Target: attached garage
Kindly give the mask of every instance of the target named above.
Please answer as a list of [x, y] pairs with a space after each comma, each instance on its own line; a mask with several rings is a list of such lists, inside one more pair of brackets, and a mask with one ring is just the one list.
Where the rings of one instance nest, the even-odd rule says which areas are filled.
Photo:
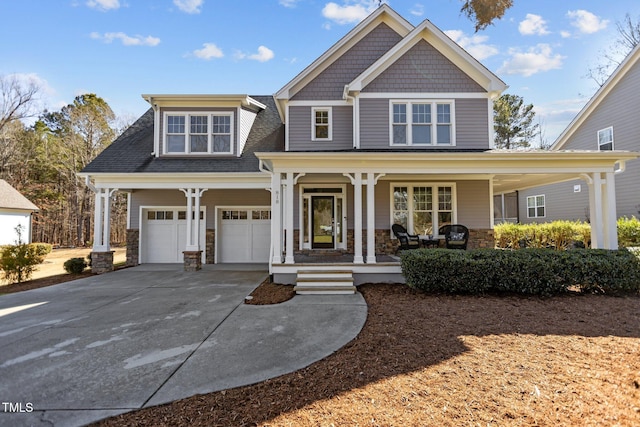
[[[186, 231], [187, 224], [186, 215], [186, 207], [151, 207], [142, 209], [141, 258], [141, 263], [182, 263], [184, 259], [182, 253], [185, 249], [187, 240]], [[206, 232], [204, 211], [200, 211], [200, 240], [203, 251], [202, 262], [206, 262], [204, 246]]]
[[269, 260], [271, 212], [269, 207], [225, 207], [217, 209], [217, 251], [217, 263], [267, 263]]

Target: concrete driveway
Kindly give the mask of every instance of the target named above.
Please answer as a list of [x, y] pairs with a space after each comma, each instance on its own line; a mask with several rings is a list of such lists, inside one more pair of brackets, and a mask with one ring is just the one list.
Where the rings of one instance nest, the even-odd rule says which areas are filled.
[[302, 368], [334, 352], [355, 337], [366, 320], [366, 305], [361, 295], [325, 296], [297, 296], [286, 303], [269, 306], [251, 306], [243, 304], [244, 298], [268, 275], [265, 269], [238, 265], [224, 268], [209, 266], [198, 272], [183, 273], [181, 265], [147, 265], [26, 292], [0, 296], [0, 425], [23, 426], [78, 426], [113, 415], [190, 396], [253, 383]]

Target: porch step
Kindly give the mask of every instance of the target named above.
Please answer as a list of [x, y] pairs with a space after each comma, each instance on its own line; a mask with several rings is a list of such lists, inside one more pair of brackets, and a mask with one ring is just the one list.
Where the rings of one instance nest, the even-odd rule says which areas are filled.
[[352, 284], [354, 283], [352, 271], [346, 270], [299, 270], [297, 274], [296, 285], [294, 288], [297, 294], [354, 294], [357, 288]]

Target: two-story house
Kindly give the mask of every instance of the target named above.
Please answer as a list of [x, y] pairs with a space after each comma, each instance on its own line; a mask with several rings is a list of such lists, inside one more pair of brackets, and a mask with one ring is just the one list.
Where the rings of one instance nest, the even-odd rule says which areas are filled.
[[[640, 46], [636, 46], [566, 128], [552, 146], [551, 150], [588, 150], [604, 152], [619, 150], [640, 151], [640, 117], [634, 105], [640, 93]], [[552, 221], [561, 219], [576, 220], [590, 219], [592, 211], [597, 208], [590, 205], [589, 188], [590, 177], [586, 176], [579, 179], [545, 186], [526, 189], [519, 192], [519, 220], [523, 223]], [[640, 160], [634, 160], [627, 163], [625, 172], [615, 176], [616, 209], [618, 216], [638, 216], [640, 209]]]
[[[297, 281], [301, 290], [319, 276], [324, 284], [334, 284], [337, 291], [353, 292], [353, 284], [372, 279], [402, 281], [399, 262], [393, 257], [397, 244], [390, 227], [397, 222], [416, 234], [437, 234], [441, 225], [461, 223], [470, 228], [470, 247], [493, 246], [493, 192], [509, 192], [524, 182], [539, 185], [589, 174], [600, 185], [618, 165], [636, 155], [617, 152], [598, 153], [564, 152], [528, 153], [493, 150], [493, 102], [507, 85], [427, 20], [415, 27], [384, 4], [272, 96], [224, 95], [142, 95], [152, 108], [81, 172], [96, 193], [94, 269], [109, 268], [109, 195], [114, 191], [127, 191], [129, 198], [128, 263], [185, 263], [186, 268], [199, 268], [200, 263], [267, 263], [275, 280], [286, 283]], [[616, 247], [614, 222], [608, 221], [596, 230], [600, 237], [594, 240], [597, 247]], [[605, 183], [601, 188], [607, 198], [596, 197], [593, 202], [606, 211], [611, 205]]]

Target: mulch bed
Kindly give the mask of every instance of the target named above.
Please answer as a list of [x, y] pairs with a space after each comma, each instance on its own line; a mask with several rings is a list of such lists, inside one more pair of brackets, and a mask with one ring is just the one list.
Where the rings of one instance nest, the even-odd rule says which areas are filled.
[[256, 305], [265, 305], [281, 303], [291, 299], [295, 296], [294, 285], [287, 285], [272, 283], [267, 279], [259, 285], [250, 295], [251, 298], [245, 299], [245, 304]]
[[125, 414], [97, 423], [101, 426], [390, 426], [530, 425], [640, 426], [640, 297], [566, 296], [545, 299], [533, 297], [426, 295], [401, 285], [360, 285], [368, 306], [368, 318], [360, 334], [338, 352], [301, 370], [254, 385], [188, 398], [165, 405]]
[[61, 274], [27, 281], [13, 284], [0, 286], [0, 294], [6, 294], [25, 291], [53, 285], [79, 279], [89, 277], [93, 274], [89, 270], [80, 274]]

